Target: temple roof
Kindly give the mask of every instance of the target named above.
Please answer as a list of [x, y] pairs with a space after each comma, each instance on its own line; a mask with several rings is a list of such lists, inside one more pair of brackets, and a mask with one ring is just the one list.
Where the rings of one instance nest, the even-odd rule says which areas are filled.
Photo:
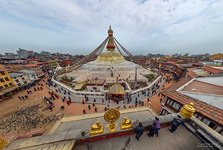
[[118, 83], [116, 83], [109, 88], [109, 93], [108, 91], [109, 94], [120, 95], [124, 95], [125, 93], [124, 87]]

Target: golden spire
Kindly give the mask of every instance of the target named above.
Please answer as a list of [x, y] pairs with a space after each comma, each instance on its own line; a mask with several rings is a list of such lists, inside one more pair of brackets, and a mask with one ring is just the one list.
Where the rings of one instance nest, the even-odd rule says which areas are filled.
[[115, 50], [115, 46], [113, 36], [113, 30], [111, 28], [111, 24], [109, 27], [108, 34], [109, 38], [108, 36], [108, 42], [106, 47], [107, 49], [107, 51], [114, 51]]
[[113, 31], [111, 27], [111, 24], [109, 27], [108, 34], [109, 36], [113, 36]]

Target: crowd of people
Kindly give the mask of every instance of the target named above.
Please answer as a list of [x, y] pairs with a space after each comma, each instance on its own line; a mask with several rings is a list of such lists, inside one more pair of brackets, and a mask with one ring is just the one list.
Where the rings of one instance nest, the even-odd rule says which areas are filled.
[[[37, 87], [34, 83], [32, 86], [26, 87], [27, 91], [26, 90], [27, 94], [20, 96], [18, 96], [18, 99], [21, 100], [25, 100], [29, 98], [29, 95], [31, 95], [35, 92], [43, 90], [43, 84], [41, 83], [37, 83]], [[32, 91], [31, 87], [34, 86], [33, 91]]]
[[47, 124], [52, 123], [60, 119], [60, 115], [45, 115], [41, 112], [46, 111], [46, 110], [44, 106], [37, 105], [34, 105], [21, 109], [10, 115], [0, 120], [0, 132], [2, 135], [6, 134], [10, 132], [25, 132], [30, 131], [30, 130], [35, 128], [42, 127]]

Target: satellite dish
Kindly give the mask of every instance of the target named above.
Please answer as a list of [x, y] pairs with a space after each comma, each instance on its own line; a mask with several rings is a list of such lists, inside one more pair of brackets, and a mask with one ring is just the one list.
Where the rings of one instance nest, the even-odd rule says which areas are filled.
[[196, 91], [196, 89], [192, 89], [192, 91]]

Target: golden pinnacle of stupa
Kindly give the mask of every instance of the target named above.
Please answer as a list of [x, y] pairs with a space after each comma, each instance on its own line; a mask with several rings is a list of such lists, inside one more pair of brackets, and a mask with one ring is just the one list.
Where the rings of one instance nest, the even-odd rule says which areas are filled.
[[115, 47], [113, 35], [113, 30], [111, 29], [111, 25], [109, 26], [108, 35], [108, 42], [106, 47], [107, 49], [107, 51], [114, 51], [115, 49]]
[[190, 104], [186, 104], [181, 108], [180, 113], [182, 117], [187, 118], [191, 118], [195, 112], [195, 110], [193, 102], [188, 103]]
[[124, 62], [125, 61], [124, 57], [120, 54], [120, 52], [115, 51], [116, 48], [114, 39], [113, 35], [113, 31], [111, 27], [111, 24], [109, 27], [108, 34], [108, 38], [106, 48], [107, 49], [106, 52], [102, 53], [98, 56], [96, 60], [99, 62], [116, 63]]

